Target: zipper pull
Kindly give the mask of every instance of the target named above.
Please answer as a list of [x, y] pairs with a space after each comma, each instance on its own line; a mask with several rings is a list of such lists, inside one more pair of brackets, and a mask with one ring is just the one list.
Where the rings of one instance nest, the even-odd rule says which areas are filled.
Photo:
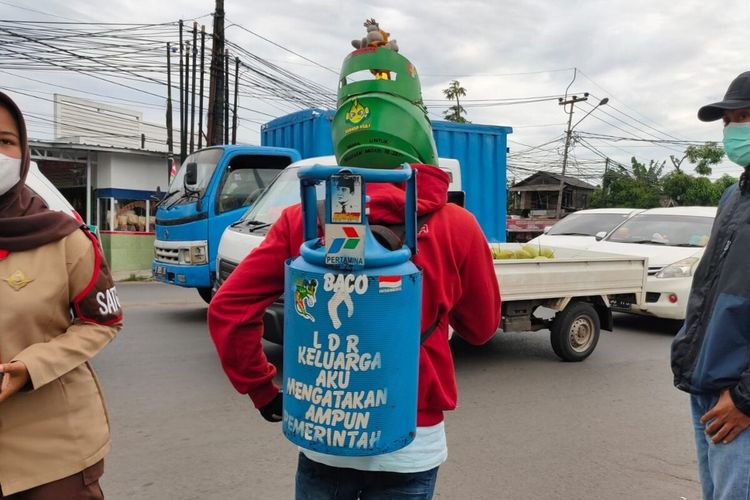
[[729, 241], [728, 239], [724, 247], [720, 256], [720, 258], [723, 258], [727, 253], [732, 243], [732, 242], [731, 238]]

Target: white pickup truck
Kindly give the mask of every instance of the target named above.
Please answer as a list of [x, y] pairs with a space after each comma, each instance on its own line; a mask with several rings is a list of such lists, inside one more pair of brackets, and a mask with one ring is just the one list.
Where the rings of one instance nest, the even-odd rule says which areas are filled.
[[[505, 331], [532, 331], [549, 329], [551, 342], [554, 352], [565, 361], [581, 361], [592, 353], [597, 344], [601, 328], [612, 331], [613, 324], [610, 303], [611, 298], [638, 305], [644, 305], [648, 266], [647, 258], [564, 248], [552, 248], [556, 257], [549, 259], [494, 259], [494, 267], [502, 298], [502, 319], [501, 328]], [[492, 244], [501, 249], [518, 249], [518, 244]]]
[[[611, 296], [635, 304], [642, 304], [645, 299], [645, 286], [647, 275], [647, 258], [626, 256], [560, 248], [554, 248], [555, 259], [524, 259], [494, 260], [494, 266], [502, 297], [502, 330], [507, 331], [530, 331], [549, 329], [553, 351], [564, 361], [581, 361], [592, 353], [597, 344], [601, 328], [612, 330], [612, 315], [609, 306]], [[269, 228], [284, 208], [299, 201], [299, 182], [297, 171], [300, 166], [319, 164], [335, 164], [335, 157], [324, 157], [303, 160], [287, 167], [261, 195], [241, 220], [226, 229], [219, 245], [217, 267], [217, 282], [219, 286], [246, 255], [261, 243]], [[277, 302], [268, 308], [264, 320], [264, 338], [280, 345], [283, 341], [283, 303]], [[452, 174], [451, 190], [460, 190], [460, 169], [457, 160], [440, 160], [441, 167]], [[509, 249], [517, 248], [516, 244], [492, 244]]]

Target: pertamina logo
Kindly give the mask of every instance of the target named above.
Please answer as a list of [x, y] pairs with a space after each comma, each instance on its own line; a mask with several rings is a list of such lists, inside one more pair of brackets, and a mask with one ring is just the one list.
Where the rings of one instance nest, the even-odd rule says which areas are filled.
[[357, 248], [361, 241], [359, 234], [355, 228], [351, 226], [343, 226], [342, 229], [345, 235], [343, 238], [336, 238], [332, 240], [328, 252], [332, 254], [339, 253], [343, 250], [354, 250]]
[[325, 264], [343, 269], [364, 266], [365, 243], [364, 236], [366, 229], [364, 224], [325, 224], [325, 241], [326, 247]]

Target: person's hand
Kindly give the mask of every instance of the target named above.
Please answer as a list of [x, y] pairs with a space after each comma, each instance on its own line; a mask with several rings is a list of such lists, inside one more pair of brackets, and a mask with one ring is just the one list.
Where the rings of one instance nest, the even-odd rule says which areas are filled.
[[2, 372], [2, 381], [0, 384], [0, 404], [27, 385], [30, 377], [26, 366], [23, 362], [15, 361], [15, 362], [4, 364], [0, 364], [0, 372]]
[[259, 413], [260, 412], [264, 419], [270, 422], [280, 422], [282, 418], [283, 396], [281, 390], [274, 399], [269, 403], [263, 407], [259, 408]]
[[718, 401], [714, 407], [701, 417], [700, 422], [706, 424], [705, 433], [710, 436], [714, 444], [720, 443], [727, 444], [731, 442], [750, 425], [750, 417], [741, 411], [735, 406], [728, 389], [724, 389], [721, 393]]

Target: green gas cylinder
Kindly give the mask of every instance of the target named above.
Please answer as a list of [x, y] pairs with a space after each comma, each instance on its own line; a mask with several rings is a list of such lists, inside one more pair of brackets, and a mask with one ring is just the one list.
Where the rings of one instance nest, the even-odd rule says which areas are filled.
[[333, 121], [332, 134], [335, 153], [339, 164], [372, 168], [393, 168], [404, 163], [414, 163], [437, 164], [436, 148], [430, 123], [421, 96], [421, 88], [416, 69], [407, 58], [386, 47], [374, 48], [369, 47], [351, 52], [342, 65], [338, 95], [338, 107]]

